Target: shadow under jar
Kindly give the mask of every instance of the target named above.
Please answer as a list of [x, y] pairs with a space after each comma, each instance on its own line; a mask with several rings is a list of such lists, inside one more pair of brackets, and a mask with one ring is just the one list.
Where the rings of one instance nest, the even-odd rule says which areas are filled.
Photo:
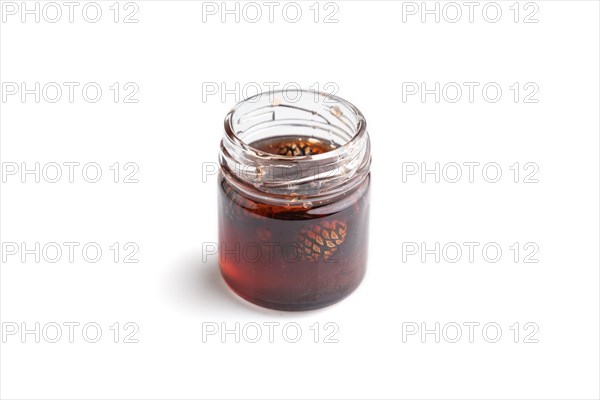
[[219, 261], [222, 275], [232, 290], [245, 299], [260, 306], [281, 310], [294, 311], [316, 309], [338, 302], [357, 288], [365, 275], [368, 243], [370, 170], [370, 145], [364, 117], [356, 107], [339, 97], [312, 91], [289, 90], [261, 94], [242, 101], [225, 118], [225, 136], [221, 142], [219, 184]]

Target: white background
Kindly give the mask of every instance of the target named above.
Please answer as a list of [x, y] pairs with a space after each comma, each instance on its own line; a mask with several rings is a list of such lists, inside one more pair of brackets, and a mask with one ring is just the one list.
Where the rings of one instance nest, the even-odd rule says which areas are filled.
[[[303, 13], [297, 24], [284, 20], [280, 3], [270, 24], [262, 1], [263, 18], [257, 23], [204, 14], [202, 1], [137, 1], [136, 24], [121, 21], [135, 9], [120, 2], [119, 23], [114, 23], [113, 1], [99, 3], [103, 13], [99, 23], [88, 23], [82, 16], [83, 1], [75, 11], [73, 24], [68, 21], [68, 8], [59, 3], [64, 15], [57, 24], [6, 12], [4, 0], [0, 47], [0, 81], [21, 84], [78, 82], [72, 104], [66, 91], [57, 103], [12, 94], [1, 102], [1, 158], [4, 172], [14, 163], [99, 163], [103, 174], [98, 184], [85, 182], [78, 167], [72, 184], [65, 175], [57, 184], [18, 174], [5, 176], [1, 193], [1, 241], [5, 243], [98, 243], [104, 252], [97, 264], [83, 260], [79, 246], [72, 264], [66, 254], [56, 263], [8, 254], [1, 267], [1, 313], [2, 327], [0, 393], [1, 398], [599, 398], [599, 391], [599, 4], [593, 1], [517, 3], [520, 12], [516, 24], [513, 2], [498, 2], [503, 14], [496, 24], [485, 20], [480, 3], [469, 23], [468, 7], [459, 2], [463, 18], [452, 24], [453, 14], [434, 16], [409, 15], [411, 5], [390, 1], [339, 1], [326, 9], [322, 1], [316, 24], [313, 2], [300, 2]], [[203, 255], [203, 243], [217, 242], [216, 177], [201, 175], [216, 162], [224, 115], [242, 95], [270, 82], [331, 90], [356, 104], [367, 117], [372, 144], [371, 240], [368, 273], [359, 290], [339, 304], [314, 312], [284, 313], [255, 307], [232, 295], [221, 280], [215, 255]], [[472, 264], [465, 253], [458, 262], [403, 254], [403, 243], [479, 243]], [[456, 183], [429, 175], [402, 176], [403, 166], [425, 163], [429, 167], [479, 162], [472, 184], [465, 175]], [[471, 103], [465, 85], [462, 99], [452, 104], [453, 95], [402, 98], [411, 83], [479, 83]], [[202, 337], [207, 325], [234, 329], [236, 324], [260, 323], [263, 335], [258, 344], [232, 335]], [[57, 344], [51, 329], [36, 342], [35, 335], [7, 334], [11, 327], [34, 329], [36, 321], [42, 327], [54, 322], [64, 327]], [[454, 330], [441, 331], [438, 344], [434, 334], [405, 336], [409, 322], [428, 328], [462, 326], [462, 338], [453, 344]], [[138, 183], [113, 183], [112, 164], [136, 163]], [[109, 85], [137, 84], [136, 103], [123, 103], [124, 90], [115, 104]], [[104, 91], [96, 104], [81, 97], [82, 85], [96, 81]], [[498, 163], [503, 173], [498, 183], [488, 183], [480, 171], [485, 163]], [[87, 343], [80, 328], [91, 321], [103, 328], [98, 343]], [[481, 87], [490, 81], [502, 87], [502, 97], [495, 103], [482, 98]], [[495, 264], [482, 258], [481, 247], [496, 242], [504, 253]], [[281, 328], [291, 322], [303, 330], [298, 343], [289, 343]], [[128, 241], [139, 245], [138, 263], [123, 263]], [[524, 244], [531, 242], [538, 246], [537, 263], [524, 263]], [[538, 183], [524, 183], [524, 163], [536, 163]], [[136, 343], [123, 343], [127, 321], [137, 324]], [[205, 92], [212, 84], [234, 90], [223, 98]], [[534, 83], [536, 104], [525, 102], [525, 83]], [[503, 334], [494, 344], [495, 331], [481, 332], [486, 323], [497, 323]], [[331, 344], [324, 341], [326, 322], [338, 327]], [[270, 344], [265, 322], [279, 322]], [[66, 322], [80, 323], [70, 344]], [[109, 247], [117, 241], [122, 246], [117, 264]], [[479, 323], [471, 344], [465, 323]], [[517, 241], [521, 249], [517, 263], [510, 247]], [[536, 326], [535, 343], [526, 343], [525, 336]], [[511, 86], [517, 81], [521, 90], [516, 103]], [[518, 184], [510, 166], [520, 162]], [[120, 323], [118, 344], [110, 327]], [[333, 10], [337, 24], [322, 21]], [[532, 11], [537, 23], [523, 22]], [[514, 323], [519, 323], [519, 337], [515, 344]], [[314, 338], [314, 323], [319, 323], [320, 337]]]

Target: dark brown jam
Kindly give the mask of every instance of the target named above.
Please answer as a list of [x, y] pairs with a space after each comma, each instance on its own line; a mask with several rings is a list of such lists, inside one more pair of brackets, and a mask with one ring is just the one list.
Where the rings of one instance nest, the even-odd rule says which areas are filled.
[[[369, 201], [369, 175], [357, 186], [331, 201], [306, 204], [296, 198], [288, 204], [276, 205], [247, 196], [233, 186], [221, 172], [219, 179], [219, 256], [222, 274], [229, 286], [240, 296], [253, 303], [270, 308], [292, 311], [320, 308], [341, 300], [357, 288], [365, 274], [367, 258]], [[296, 157], [321, 154], [335, 149], [337, 144], [306, 137], [293, 137], [289, 136], [258, 141], [249, 145], [266, 153], [290, 157], [290, 162]]]

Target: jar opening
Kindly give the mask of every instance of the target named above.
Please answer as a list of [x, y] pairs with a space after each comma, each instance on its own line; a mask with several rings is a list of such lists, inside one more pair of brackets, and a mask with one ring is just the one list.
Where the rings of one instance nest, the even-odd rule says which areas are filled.
[[[228, 114], [225, 119], [225, 131], [229, 139], [243, 147], [258, 154], [263, 153], [260, 149], [255, 148], [252, 144], [264, 139], [269, 138], [301, 136], [308, 137], [335, 145], [336, 149], [348, 145], [357, 140], [366, 133], [366, 121], [363, 115], [354, 105], [343, 99], [330, 94], [307, 90], [282, 90], [262, 93], [244, 100], [236, 105]], [[294, 156], [300, 158], [306, 156]]]

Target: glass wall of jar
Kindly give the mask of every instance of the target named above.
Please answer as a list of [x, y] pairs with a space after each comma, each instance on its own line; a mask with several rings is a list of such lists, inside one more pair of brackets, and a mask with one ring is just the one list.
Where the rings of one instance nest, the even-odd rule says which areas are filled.
[[246, 300], [265, 307], [282, 310], [305, 310], [323, 307], [341, 300], [357, 288], [365, 275], [367, 259], [369, 211], [370, 164], [370, 145], [364, 117], [356, 107], [339, 97], [312, 91], [288, 90], [261, 94], [242, 101], [225, 117], [225, 134], [221, 143], [219, 185], [219, 257], [221, 273], [231, 289]]

